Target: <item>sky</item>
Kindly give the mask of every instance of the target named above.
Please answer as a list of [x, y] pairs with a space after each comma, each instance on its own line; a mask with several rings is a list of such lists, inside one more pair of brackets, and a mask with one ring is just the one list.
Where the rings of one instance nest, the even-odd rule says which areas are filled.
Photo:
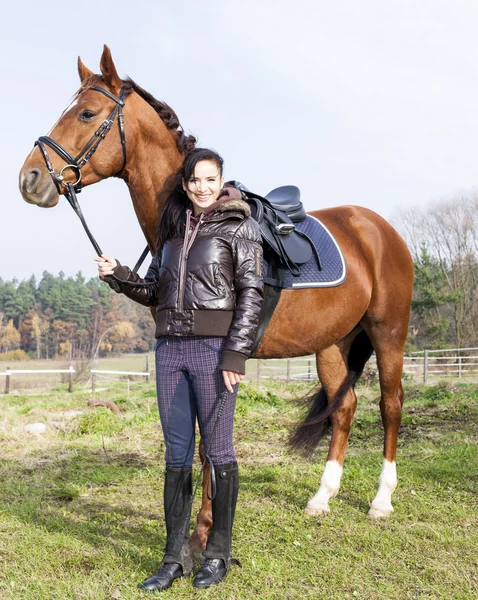
[[[1, 110], [0, 181], [0, 277], [4, 279], [38, 277], [45, 271], [56, 274], [95, 276], [94, 254], [76, 216], [63, 198], [55, 209], [42, 209], [25, 203], [18, 190], [18, 172], [38, 136], [47, 134], [79, 86], [76, 64], [78, 54], [89, 68], [98, 73], [103, 43], [109, 45], [120, 76], [130, 76], [145, 89], [174, 108], [185, 130], [197, 136], [201, 146], [216, 148], [226, 161], [226, 179], [238, 179], [261, 195], [280, 185], [294, 184], [301, 188], [303, 202], [308, 211], [345, 204], [362, 205], [393, 221], [400, 209], [424, 206], [437, 200], [476, 190], [478, 175], [476, 144], [478, 137], [478, 3], [473, 0], [307, 0], [210, 0], [100, 1], [85, 4], [27, 1], [5, 4], [0, 25]], [[84, 189], [79, 198], [88, 223], [104, 252], [132, 266], [145, 245], [125, 183], [110, 179]]]

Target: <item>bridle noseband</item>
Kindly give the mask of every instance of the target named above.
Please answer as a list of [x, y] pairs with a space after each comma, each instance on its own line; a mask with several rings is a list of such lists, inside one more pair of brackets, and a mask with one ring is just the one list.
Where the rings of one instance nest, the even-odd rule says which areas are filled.
[[[61, 189], [62, 185], [69, 186], [64, 182], [63, 171], [69, 168], [76, 173], [77, 181], [72, 184], [75, 192], [80, 193], [82, 188], [81, 179], [81, 170], [90, 159], [113, 126], [117, 115], [123, 156], [123, 164], [118, 174], [123, 170], [126, 164], [126, 141], [124, 129], [123, 109], [125, 102], [126, 92], [126, 88], [122, 86], [119, 98], [107, 90], [99, 86], [94, 86], [88, 89], [100, 92], [116, 103], [113, 110], [96, 131], [78, 155], [74, 157], [64, 148], [57, 142], [48, 136], [41, 136], [34, 144], [39, 147], [45, 161], [47, 168], [59, 194], [68, 197], [67, 193]], [[66, 165], [61, 169], [60, 173], [56, 173], [49, 158], [45, 145], [49, 146], [56, 154], [66, 162]]]
[[[126, 87], [121, 88], [119, 98], [100, 86], [94, 86], [88, 89], [102, 93], [116, 103], [115, 107], [99, 127], [78, 155], [74, 157], [57, 142], [48, 136], [40, 136], [34, 145], [39, 147], [48, 170], [59, 195], [64, 195], [79, 218], [97, 254], [101, 257], [102, 251], [87, 225], [76, 195], [82, 191], [81, 170], [90, 159], [113, 126], [116, 117], [118, 117], [118, 124], [123, 157], [123, 165], [116, 175], [117, 177], [125, 167], [127, 158], [126, 149], [126, 140], [124, 128], [123, 110], [126, 96]], [[54, 170], [45, 145], [53, 150], [66, 164], [58, 173]], [[74, 183], [64, 181], [63, 171], [70, 169], [77, 175]], [[103, 279], [108, 281], [115, 291], [120, 291], [116, 280], [111, 276], [107, 276]], [[133, 270], [137, 272], [149, 250], [147, 246]]]

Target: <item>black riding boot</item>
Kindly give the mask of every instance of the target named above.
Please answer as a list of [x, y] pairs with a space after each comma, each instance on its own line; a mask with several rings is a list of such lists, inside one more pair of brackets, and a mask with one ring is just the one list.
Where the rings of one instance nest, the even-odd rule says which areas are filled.
[[232, 529], [239, 487], [237, 462], [215, 466], [216, 486], [216, 495], [212, 502], [213, 524], [204, 555], [205, 559], [193, 582], [193, 586], [199, 588], [207, 588], [211, 585], [219, 583], [226, 577], [231, 563], [236, 560], [231, 558], [232, 550]]
[[192, 468], [180, 468], [166, 467], [164, 491], [164, 506], [167, 535], [166, 549], [163, 561], [163, 565], [157, 574], [140, 584], [141, 588], [150, 591], [162, 591], [168, 589], [177, 578], [191, 574], [193, 564], [191, 552], [188, 544], [191, 500], [192, 496]]

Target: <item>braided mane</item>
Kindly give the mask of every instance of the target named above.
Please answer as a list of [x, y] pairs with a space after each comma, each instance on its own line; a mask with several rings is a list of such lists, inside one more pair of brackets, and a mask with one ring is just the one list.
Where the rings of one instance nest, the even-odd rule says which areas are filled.
[[127, 93], [133, 91], [140, 95], [157, 113], [164, 123], [171, 134], [176, 140], [177, 146], [182, 157], [195, 148], [197, 139], [192, 135], [187, 135], [184, 130], [174, 110], [167, 104], [156, 99], [148, 92], [135, 83], [131, 78], [127, 77], [124, 83]]
[[[170, 133], [176, 141], [177, 147], [181, 155], [184, 156], [189, 152], [195, 148], [197, 140], [193, 135], [187, 135], [184, 130], [174, 110], [167, 104], [156, 99], [148, 92], [142, 88], [128, 76], [123, 82], [127, 96], [133, 91], [142, 97], [155, 111], [164, 123]], [[84, 81], [78, 93], [93, 85], [98, 85], [98, 78], [102, 84], [101, 76], [94, 75]]]

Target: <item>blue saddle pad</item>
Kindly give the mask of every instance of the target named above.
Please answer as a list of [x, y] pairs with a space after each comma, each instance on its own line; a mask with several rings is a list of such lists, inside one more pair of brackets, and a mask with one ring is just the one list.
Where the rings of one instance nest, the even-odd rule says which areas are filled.
[[308, 215], [305, 220], [295, 224], [296, 229], [306, 234], [313, 242], [320, 258], [322, 268], [320, 271], [315, 254], [305, 263], [300, 265], [300, 272], [299, 276], [293, 276], [289, 270], [285, 272], [283, 289], [297, 289], [338, 286], [345, 281], [347, 273], [345, 259], [337, 242], [325, 225], [315, 217]]

